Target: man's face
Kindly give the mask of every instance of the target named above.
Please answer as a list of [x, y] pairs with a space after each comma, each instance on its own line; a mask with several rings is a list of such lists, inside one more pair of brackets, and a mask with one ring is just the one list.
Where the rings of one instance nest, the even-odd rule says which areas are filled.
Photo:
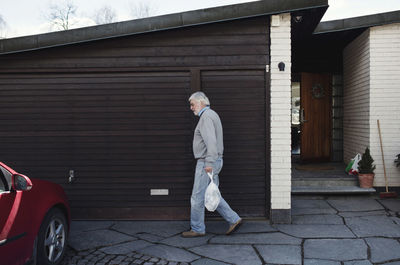
[[202, 103], [201, 105], [201, 102], [196, 100], [190, 100], [190, 108], [194, 114], [195, 115], [197, 116], [201, 109], [204, 107]]

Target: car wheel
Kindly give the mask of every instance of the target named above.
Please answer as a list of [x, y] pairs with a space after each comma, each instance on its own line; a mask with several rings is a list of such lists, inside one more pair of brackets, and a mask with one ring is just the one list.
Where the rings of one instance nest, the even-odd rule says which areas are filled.
[[68, 227], [67, 223], [66, 218], [62, 211], [58, 209], [54, 208], [49, 211], [43, 221], [40, 228], [38, 237], [37, 254], [37, 263], [42, 265], [55, 265], [61, 262], [66, 251], [67, 245]]

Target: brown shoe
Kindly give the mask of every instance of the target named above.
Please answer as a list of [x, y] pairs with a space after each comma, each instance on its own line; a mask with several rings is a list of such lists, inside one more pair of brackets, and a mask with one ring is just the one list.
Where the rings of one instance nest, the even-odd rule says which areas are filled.
[[239, 219], [238, 221], [230, 226], [226, 233], [226, 235], [229, 235], [238, 229], [242, 223], [242, 219]]
[[184, 232], [181, 235], [182, 237], [187, 238], [200, 237], [205, 236], [205, 233], [198, 233], [192, 230]]

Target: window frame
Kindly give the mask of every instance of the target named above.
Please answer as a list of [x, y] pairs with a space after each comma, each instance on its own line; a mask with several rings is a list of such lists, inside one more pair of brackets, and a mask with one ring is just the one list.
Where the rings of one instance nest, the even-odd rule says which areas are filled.
[[[6, 192], [10, 192], [11, 190], [11, 182], [12, 176], [11, 172], [10, 172], [6, 169], [0, 165], [1, 174], [0, 175], [0, 180], [4, 187], [4, 191], [2, 190], [0, 190], [0, 193]], [[8, 181], [8, 179], [5, 175], [5, 174], [9, 174], [10, 176]]]

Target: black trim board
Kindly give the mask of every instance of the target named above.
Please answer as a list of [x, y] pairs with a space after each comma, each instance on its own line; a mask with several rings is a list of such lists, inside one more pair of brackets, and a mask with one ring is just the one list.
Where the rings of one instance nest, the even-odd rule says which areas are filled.
[[389, 12], [370, 15], [351, 18], [322, 22], [318, 26], [313, 34], [322, 34], [326, 33], [344, 31], [363, 28], [367, 28], [371, 27], [395, 23], [400, 23], [400, 11], [392, 11], [394, 12]]

